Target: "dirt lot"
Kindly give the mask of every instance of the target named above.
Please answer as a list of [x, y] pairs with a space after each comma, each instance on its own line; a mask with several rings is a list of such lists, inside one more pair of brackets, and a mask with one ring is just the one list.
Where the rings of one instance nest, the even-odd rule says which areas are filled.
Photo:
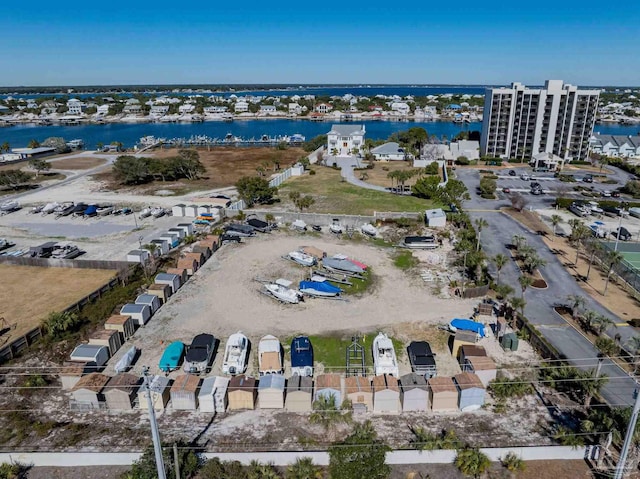
[[51, 165], [53, 169], [68, 170], [84, 170], [91, 169], [106, 163], [105, 159], [88, 156], [86, 157], [77, 157], [65, 158], [52, 162]]
[[2, 293], [2, 299], [0, 315], [10, 324], [16, 324], [16, 328], [11, 330], [0, 337], [0, 342], [11, 341], [36, 327], [49, 312], [62, 310], [97, 289], [115, 275], [114, 271], [104, 270], [61, 268], [50, 268], [26, 266], [19, 266], [0, 264], [0, 289]]
[[[391, 161], [389, 162], [375, 162], [373, 169], [362, 170], [354, 172], [357, 178], [362, 178], [363, 174], [366, 174], [365, 181], [372, 184], [387, 187], [396, 186], [395, 180], [392, 181], [387, 175], [394, 171], [409, 171], [418, 170], [417, 168], [413, 168], [412, 163], [407, 161]], [[416, 175], [405, 182], [406, 186], [414, 185], [419, 177]]]

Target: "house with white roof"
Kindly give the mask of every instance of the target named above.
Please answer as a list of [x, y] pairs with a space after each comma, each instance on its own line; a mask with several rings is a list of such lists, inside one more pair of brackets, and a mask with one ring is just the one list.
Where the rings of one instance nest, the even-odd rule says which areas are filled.
[[105, 116], [109, 114], [109, 106], [108, 104], [104, 104], [97, 107], [96, 116]]
[[327, 134], [327, 144], [329, 153], [335, 156], [352, 156], [354, 149], [357, 150], [358, 154], [362, 151], [366, 129], [364, 125], [345, 124], [341, 125], [332, 125], [331, 129]]
[[288, 106], [288, 110], [289, 114], [291, 114], [298, 115], [302, 113], [302, 106], [295, 102], [293, 103], [289, 103]]
[[86, 104], [80, 100], [74, 98], [67, 101], [68, 114], [71, 115], [79, 115], [83, 113], [86, 108]]
[[234, 106], [234, 110], [237, 114], [238, 113], [248, 112], [249, 108], [249, 104], [245, 101], [237, 101]]
[[277, 114], [276, 113], [277, 110], [275, 105], [260, 105], [260, 109], [259, 114], [265, 116]]
[[149, 115], [153, 117], [161, 117], [167, 114], [168, 114], [170, 108], [169, 105], [153, 105], [150, 110], [150, 111]]
[[410, 108], [408, 104], [404, 102], [392, 102], [390, 106], [391, 110], [398, 113], [402, 115], [406, 115], [410, 113]]
[[475, 160], [479, 159], [479, 153], [480, 145], [478, 141], [462, 140], [458, 140], [460, 141], [450, 143], [451, 154], [454, 160], [458, 159], [458, 158], [463, 156], [471, 160]]
[[562, 170], [564, 163], [564, 159], [561, 157], [550, 152], [543, 151], [533, 155], [530, 163], [534, 170], [541, 169], [547, 169], [553, 171]]
[[370, 150], [371, 154], [374, 156], [375, 160], [382, 161], [401, 161], [406, 159], [406, 153], [403, 148], [401, 148], [399, 144], [395, 142], [387, 142]]
[[196, 107], [192, 104], [182, 104], [184, 105], [180, 105], [178, 109], [180, 114], [189, 114], [195, 112]]

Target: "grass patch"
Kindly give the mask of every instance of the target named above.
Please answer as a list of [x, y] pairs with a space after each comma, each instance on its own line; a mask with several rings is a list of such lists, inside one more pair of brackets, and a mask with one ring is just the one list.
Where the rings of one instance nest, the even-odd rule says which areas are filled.
[[385, 247], [385, 248], [394, 246], [394, 244], [381, 238], [374, 238], [371, 240], [374, 246], [381, 247]]
[[365, 293], [370, 288], [375, 284], [375, 276], [372, 271], [370, 266], [368, 267], [363, 276], [363, 279], [350, 278], [349, 280], [353, 285], [347, 285], [335, 283], [334, 284], [342, 289], [344, 295], [357, 295]]
[[282, 200], [280, 207], [295, 208], [289, 199], [289, 192], [298, 192], [303, 195], [312, 195], [317, 202], [307, 211], [317, 213], [338, 213], [360, 215], [372, 215], [374, 211], [396, 211], [421, 212], [435, 206], [435, 202], [410, 196], [396, 195], [380, 191], [371, 190], [352, 185], [343, 180], [339, 171], [322, 167], [315, 167], [316, 174], [297, 177], [288, 180], [279, 187], [279, 196]]
[[403, 270], [407, 270], [417, 266], [419, 262], [419, 260], [413, 256], [412, 251], [404, 251], [396, 254], [394, 258], [394, 265], [399, 268]]

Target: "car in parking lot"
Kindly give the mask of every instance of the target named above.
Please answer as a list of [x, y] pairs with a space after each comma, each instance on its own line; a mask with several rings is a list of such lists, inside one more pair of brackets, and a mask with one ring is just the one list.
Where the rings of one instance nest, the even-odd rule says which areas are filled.
[[600, 193], [602, 197], [611, 197], [612, 195], [611, 191], [607, 190], [605, 190]]
[[516, 176], [516, 171], [514, 170], [509, 170], [508, 175], [511, 176]]
[[506, 187], [502, 189], [502, 192], [508, 194], [511, 192], [510, 188]]
[[520, 176], [520, 179], [524, 181], [528, 181], [530, 180], [530, 176], [526, 173], [522, 173]]
[[611, 191], [611, 196], [615, 198], [619, 198], [620, 196], [620, 192], [618, 191], [613, 191], [612, 193]]
[[590, 174], [588, 174], [583, 177], [582, 181], [586, 183], [593, 183], [593, 176]]

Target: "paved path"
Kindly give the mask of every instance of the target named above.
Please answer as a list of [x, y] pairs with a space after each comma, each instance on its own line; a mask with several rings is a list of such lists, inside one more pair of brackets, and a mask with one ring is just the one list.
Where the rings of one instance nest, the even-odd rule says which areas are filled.
[[[608, 316], [616, 323], [622, 322], [617, 316], [586, 294], [538, 235], [527, 230], [519, 223], [502, 213], [496, 211], [498, 207], [511, 205], [507, 201], [481, 199], [476, 193], [479, 178], [478, 171], [460, 170], [457, 177], [464, 182], [469, 190], [471, 199], [464, 204], [472, 219], [484, 218], [488, 223], [481, 235], [483, 249], [489, 258], [499, 253], [511, 257], [507, 245], [511, 243], [512, 237], [517, 234], [525, 237], [527, 241], [548, 264], [540, 270], [549, 287], [544, 290], [528, 289], [525, 294], [526, 305], [525, 315], [554, 347], [574, 364], [585, 369], [593, 369], [596, 364], [598, 351], [582, 334], [570, 325], [554, 311], [553, 306], [558, 303], [564, 304], [568, 295], [577, 294], [586, 298], [586, 308]], [[604, 360], [602, 374], [608, 375], [609, 379], [601, 394], [612, 405], [631, 405], [633, 401], [633, 392], [637, 384], [627, 373], [610, 360]], [[512, 285], [517, 293], [519, 289], [518, 280], [520, 273], [516, 264], [512, 261], [501, 270], [500, 283]], [[615, 328], [611, 328], [606, 332], [612, 337], [618, 332], [622, 337], [622, 342], [637, 334], [636, 330], [628, 325]], [[489, 270], [495, 278], [496, 273], [494, 265], [489, 261]]]
[[357, 165], [358, 159], [353, 157], [329, 157], [328, 162], [331, 165], [334, 161], [341, 169], [341, 176], [349, 183], [362, 188], [385, 192], [390, 193], [386, 188], [376, 185], [370, 184], [356, 178], [356, 173], [353, 168]]

